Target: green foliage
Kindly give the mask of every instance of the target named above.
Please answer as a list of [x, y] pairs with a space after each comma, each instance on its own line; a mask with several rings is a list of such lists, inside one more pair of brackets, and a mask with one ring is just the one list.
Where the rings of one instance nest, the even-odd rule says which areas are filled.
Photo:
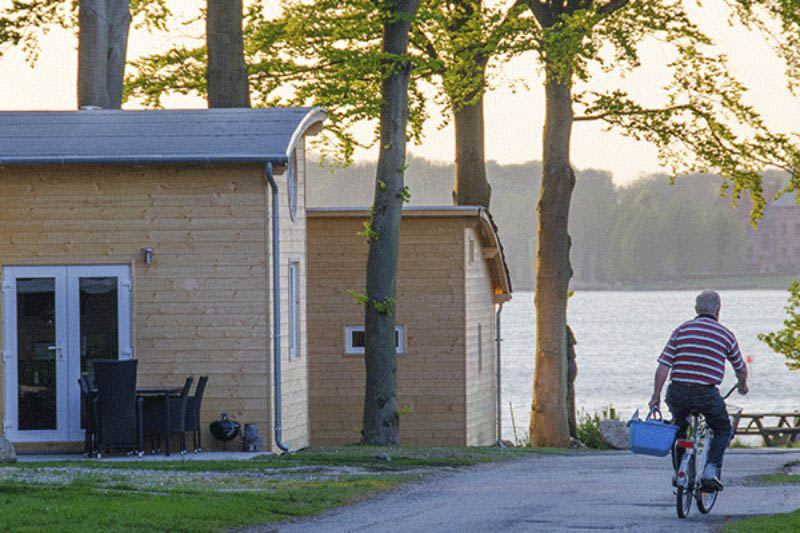
[[364, 222], [363, 224], [364, 230], [360, 232], [357, 232], [357, 235], [365, 238], [369, 240], [379, 240], [379, 234], [373, 230], [371, 222]]
[[614, 406], [609, 406], [604, 408], [600, 414], [589, 415], [588, 413], [581, 413], [579, 421], [576, 427], [577, 438], [589, 448], [604, 450], [609, 448], [603, 441], [600, 435], [599, 425], [602, 420], [611, 419], [618, 420]]
[[773, 350], [777, 353], [782, 354], [787, 360], [785, 364], [789, 369], [794, 370], [800, 369], [800, 281], [794, 281], [788, 290], [789, 294], [788, 303], [785, 307], [787, 317], [784, 321], [784, 327], [778, 331], [766, 334], [759, 334], [758, 339], [766, 343]]
[[398, 193], [399, 198], [401, 199], [403, 203], [408, 203], [411, 199], [411, 195], [409, 187], [410, 186], [404, 185], [403, 189]]
[[413, 408], [413, 404], [411, 404], [404, 406], [400, 407], [397, 411], [397, 415], [401, 417], [406, 415], [413, 414], [414, 410]]
[[[684, 2], [677, 0], [638, 2], [608, 0], [604, 2], [533, 2], [528, 5], [540, 28], [531, 35], [540, 41], [539, 59], [548, 79], [571, 86], [576, 122], [600, 120], [625, 135], [651, 143], [658, 151], [662, 164], [670, 169], [673, 174], [714, 172], [729, 181], [731, 198], [738, 201], [745, 190], [750, 190], [752, 224], [761, 217], [765, 205], [760, 172], [769, 167], [778, 167], [793, 176], [785, 191], [800, 189], [798, 136], [771, 132], [754, 108], [745, 102], [745, 87], [733, 77], [727, 64], [727, 58], [693, 21]], [[634, 100], [622, 84], [601, 92], [592, 80], [593, 65], [623, 81], [626, 74], [641, 66], [639, 47], [654, 40], [663, 43], [673, 57], [667, 65], [671, 72], [663, 86], [650, 91], [664, 103], [655, 108]], [[800, 17], [797, 0], [732, 0], [729, 14], [748, 24], [757, 20], [767, 35], [769, 22], [782, 17], [786, 28], [795, 28]], [[755, 6], [773, 6], [760, 11], [761, 19], [753, 14]], [[796, 50], [787, 50], [796, 57], [800, 55]], [[787, 40], [800, 42], [796, 36]]]
[[[0, 9], [0, 56], [7, 47], [21, 45], [29, 62], [35, 63], [39, 53], [39, 39], [54, 26], [77, 31], [79, 0], [11, 0], [6, 7]], [[128, 0], [134, 28], [144, 27], [150, 30], [154, 29], [165, 30], [167, 22], [171, 14], [167, 6], [167, 0]]]
[[[381, 82], [399, 68], [413, 67], [409, 90], [408, 136], [414, 142], [421, 143], [423, 124], [433, 115], [441, 117], [441, 126], [449, 120], [449, 113], [431, 113], [431, 105], [453, 109], [474, 103], [491, 85], [493, 74], [505, 60], [536, 45], [527, 35], [534, 26], [530, 18], [521, 17], [522, 7], [505, 8], [483, 6], [475, 1], [423, 0], [411, 24], [409, 49], [406, 55], [397, 57], [384, 53], [381, 47], [382, 25], [388, 15], [382, 3], [369, 0], [337, 1], [333, 0], [293, 1], [282, 4], [283, 13], [274, 20], [267, 20], [257, 2], [244, 14], [245, 61], [248, 66], [252, 98], [258, 105], [315, 105], [325, 107], [329, 113], [325, 129], [312, 143], [326, 157], [350, 164], [355, 147], [373, 146], [378, 140], [377, 125], [368, 138], [356, 138], [352, 126], [366, 120], [377, 124], [382, 105]], [[205, 94], [205, 49], [199, 41], [195, 49], [176, 48], [164, 54], [147, 56], [132, 64], [133, 70], [126, 80], [126, 96], [140, 99], [148, 106], [159, 107], [162, 96], [173, 92]], [[423, 92], [424, 86], [435, 89], [434, 99]]]
[[382, 300], [372, 300], [372, 304], [375, 310], [379, 313], [383, 315], [389, 314], [393, 313], [396, 305], [396, 300], [391, 297], [387, 297]]
[[359, 293], [352, 289], [348, 289], [347, 292], [354, 300], [357, 305], [366, 305], [369, 301], [369, 296], [365, 293]]

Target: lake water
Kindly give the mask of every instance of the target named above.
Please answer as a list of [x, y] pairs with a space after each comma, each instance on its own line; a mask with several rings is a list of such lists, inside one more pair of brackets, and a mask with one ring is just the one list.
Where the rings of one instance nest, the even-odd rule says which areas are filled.
[[[606, 406], [613, 405], [621, 419], [627, 420], [637, 407], [645, 413], [652, 391], [656, 360], [672, 331], [679, 323], [694, 317], [694, 298], [699, 291], [656, 291], [650, 292], [576, 291], [569, 301], [568, 321], [577, 339], [576, 349], [578, 369], [576, 381], [576, 405], [578, 412], [598, 413]], [[749, 411], [800, 409], [800, 371], [788, 371], [784, 357], [774, 353], [755, 336], [759, 333], [774, 331], [783, 325], [788, 291], [733, 291], [719, 291], [722, 301], [720, 322], [730, 328], [737, 337], [743, 354], [752, 356], [748, 396], [734, 394], [728, 401]], [[503, 439], [514, 441], [509, 401], [512, 405], [518, 440], [522, 440], [528, 433], [535, 361], [535, 312], [532, 292], [516, 292], [502, 310], [502, 369]], [[726, 363], [726, 374], [721, 389], [727, 392], [736, 382], [732, 368]]]

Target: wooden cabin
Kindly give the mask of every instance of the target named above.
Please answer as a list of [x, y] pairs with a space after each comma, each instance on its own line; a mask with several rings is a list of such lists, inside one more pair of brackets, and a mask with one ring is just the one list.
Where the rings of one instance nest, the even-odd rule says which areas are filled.
[[[305, 136], [318, 131], [326, 114], [319, 108], [140, 111], [0, 112], [0, 261], [2, 268], [2, 348], [0, 408], [4, 435], [20, 450], [80, 450], [83, 437], [77, 379], [98, 358], [138, 359], [138, 383], [182, 385], [186, 376], [210, 376], [202, 405], [203, 449], [218, 449], [223, 445], [210, 436], [207, 425], [225, 412], [238, 423], [256, 423], [268, 449], [277, 450], [275, 434], [284, 446], [294, 449], [309, 445], [305, 306], [306, 298]], [[273, 358], [278, 352], [281, 366], [278, 403]]]
[[[450, 446], [488, 445], [497, 442], [497, 309], [511, 297], [511, 284], [497, 230], [487, 210], [477, 207], [406, 207], [401, 221], [398, 265], [396, 318], [398, 403], [401, 407], [399, 438], [401, 445]], [[367, 246], [364, 237], [358, 235], [369, 218], [367, 209], [307, 209], [308, 251], [308, 318], [311, 437], [312, 446], [328, 446], [359, 442], [362, 423], [365, 379], [363, 325], [364, 310], [348, 293], [349, 289], [364, 293]]]

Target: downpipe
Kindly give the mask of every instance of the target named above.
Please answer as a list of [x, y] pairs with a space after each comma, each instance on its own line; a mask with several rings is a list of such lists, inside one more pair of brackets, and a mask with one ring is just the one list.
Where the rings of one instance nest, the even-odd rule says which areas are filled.
[[273, 175], [272, 162], [267, 162], [265, 166], [265, 177], [272, 191], [272, 247], [273, 269], [273, 344], [274, 366], [274, 387], [275, 417], [274, 435], [275, 443], [282, 451], [289, 452], [289, 448], [282, 442], [281, 381], [281, 341], [280, 292], [279, 288], [280, 284], [279, 209], [279, 196], [278, 186]]

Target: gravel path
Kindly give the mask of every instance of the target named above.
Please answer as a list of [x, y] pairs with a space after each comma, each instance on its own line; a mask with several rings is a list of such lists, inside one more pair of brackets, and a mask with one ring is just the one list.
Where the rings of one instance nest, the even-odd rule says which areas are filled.
[[725, 488], [710, 515], [702, 515], [693, 507], [689, 519], [681, 520], [676, 517], [675, 501], [670, 484], [670, 466], [667, 458], [654, 458], [623, 452], [590, 453], [577, 455], [545, 456], [503, 463], [486, 465], [439, 475], [347, 508], [337, 509], [313, 518], [249, 529], [250, 533], [261, 531], [297, 532], [301, 531], [370, 532], [420, 531], [467, 532], [500, 531], [545, 531], [549, 532], [603, 530], [654, 532], [689, 531], [715, 531], [725, 519], [790, 511], [800, 508], [800, 488], [796, 485], [765, 485], [754, 482], [754, 476], [778, 472], [785, 463], [800, 460], [800, 450], [735, 449], [728, 451], [723, 476]]

